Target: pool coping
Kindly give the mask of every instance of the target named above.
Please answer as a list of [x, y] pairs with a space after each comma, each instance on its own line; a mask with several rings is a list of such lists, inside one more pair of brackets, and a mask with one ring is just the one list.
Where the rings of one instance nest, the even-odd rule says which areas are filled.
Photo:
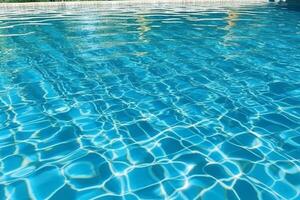
[[198, 3], [207, 5], [208, 4], [225, 4], [234, 6], [237, 5], [244, 5], [262, 3], [266, 3], [269, 1], [267, 0], [144, 0], [140, 1], [136, 0], [119, 0], [103, 1], [99, 0], [101, 1], [72, 1], [50, 2], [33, 2], [11, 3], [0, 3], [0, 8], [7, 8], [14, 7], [12, 8], [21, 7], [59, 7], [63, 6], [64, 7], [89, 6], [106, 6], [112, 5], [110, 6], [119, 5], [126, 5], [126, 4], [130, 5], [135, 4], [133, 5], [152, 4], [183, 4], [187, 3], [189, 4], [191, 3], [198, 4]]

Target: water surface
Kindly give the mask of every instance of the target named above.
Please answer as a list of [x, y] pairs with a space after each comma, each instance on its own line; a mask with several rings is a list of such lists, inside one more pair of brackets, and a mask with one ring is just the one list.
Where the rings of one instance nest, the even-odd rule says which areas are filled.
[[162, 3], [158, 4], [79, 5], [75, 6], [25, 6], [0, 8], [0, 199], [113, 199], [134, 200], [147, 199], [262, 200], [283, 199], [300, 200], [300, 12], [268, 4], [239, 5], [234, 4]]

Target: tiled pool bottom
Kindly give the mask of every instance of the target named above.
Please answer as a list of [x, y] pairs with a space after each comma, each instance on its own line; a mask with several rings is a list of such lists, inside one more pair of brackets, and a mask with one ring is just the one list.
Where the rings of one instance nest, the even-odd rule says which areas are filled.
[[160, 199], [247, 200], [300, 199], [300, 25], [300, 13], [269, 4], [211, 7], [205, 5], [184, 3], [180, 4], [158, 4], [122, 6], [52, 7], [41, 8], [29, 7], [0, 9], [0, 199], [104, 199], [121, 200]]

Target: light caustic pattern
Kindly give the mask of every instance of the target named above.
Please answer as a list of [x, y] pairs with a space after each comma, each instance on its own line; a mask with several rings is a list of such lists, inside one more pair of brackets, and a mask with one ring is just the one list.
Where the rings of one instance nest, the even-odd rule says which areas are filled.
[[258, 199], [268, 200], [279, 199], [300, 200], [300, 13], [271, 5], [258, 4], [249, 6], [212, 8], [193, 4], [165, 4], [154, 5], [150, 4], [145, 6], [87, 7], [6, 8], [0, 10], [0, 199], [122, 199], [126, 200], [155, 199], [253, 200]]

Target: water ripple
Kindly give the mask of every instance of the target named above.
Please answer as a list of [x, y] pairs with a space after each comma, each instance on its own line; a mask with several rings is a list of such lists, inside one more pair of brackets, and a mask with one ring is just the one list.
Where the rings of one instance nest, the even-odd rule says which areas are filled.
[[101, 2], [97, 3], [55, 3], [50, 7], [45, 4], [31, 4], [14, 6], [1, 5], [0, 14], [0, 192], [5, 199], [218, 199], [262, 200], [277, 199], [289, 199], [298, 200], [300, 196], [300, 82], [298, 13], [269, 4], [261, 3], [200, 3], [192, 2], [178, 3], [142, 4]]

